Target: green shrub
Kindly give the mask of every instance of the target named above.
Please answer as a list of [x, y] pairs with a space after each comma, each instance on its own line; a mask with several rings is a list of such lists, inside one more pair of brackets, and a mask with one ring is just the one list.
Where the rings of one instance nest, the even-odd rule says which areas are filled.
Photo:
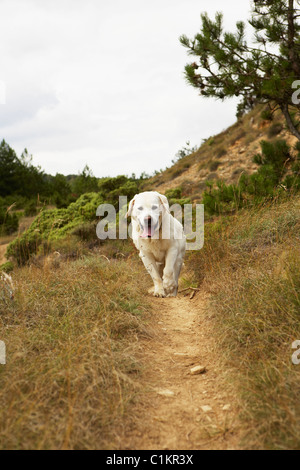
[[25, 206], [24, 215], [28, 217], [36, 215], [37, 211], [36, 201], [31, 201]]
[[222, 163], [218, 160], [213, 160], [209, 165], [209, 170], [212, 172], [216, 171], [220, 165]]
[[170, 189], [165, 192], [165, 196], [169, 199], [178, 199], [182, 197], [182, 191], [181, 187], [176, 188]]
[[281, 132], [283, 129], [283, 124], [279, 122], [275, 123], [273, 123], [270, 127], [267, 134], [269, 138], [275, 137], [276, 136], [281, 133]]
[[191, 199], [189, 198], [181, 198], [179, 199], [171, 199], [169, 200], [170, 206], [175, 205], [173, 204], [177, 204], [183, 207], [183, 206], [187, 204], [191, 204]]
[[0, 266], [0, 271], [5, 271], [3, 272], [9, 273], [13, 271], [14, 267], [13, 263], [9, 261], [5, 263]]
[[286, 171], [286, 165], [287, 161], [291, 158], [290, 149], [285, 140], [279, 140], [273, 143], [265, 141], [261, 141], [260, 145], [263, 153], [254, 155], [253, 161], [259, 165], [272, 165], [276, 173], [279, 180], [283, 175]]
[[254, 202], [260, 202], [263, 198], [273, 197], [277, 189], [277, 186], [279, 182], [278, 176], [272, 165], [264, 165], [255, 173], [249, 176], [248, 174], [244, 173], [240, 176], [239, 187], [242, 193], [246, 193], [249, 195], [254, 197]]
[[242, 193], [238, 186], [233, 184], [227, 185], [221, 181], [217, 181], [215, 189], [213, 182], [207, 182], [208, 190], [204, 191], [202, 202], [204, 205], [205, 209], [210, 215], [217, 214], [226, 213], [230, 213], [242, 207], [243, 203]]
[[206, 211], [211, 215], [225, 213], [230, 213], [237, 210], [246, 205], [255, 205], [267, 200], [269, 200], [283, 193], [292, 193], [300, 190], [300, 151], [295, 162], [291, 167], [292, 173], [288, 175], [283, 179], [287, 172], [287, 166], [288, 162], [293, 160], [290, 148], [284, 140], [279, 140], [273, 143], [265, 141], [261, 142], [262, 153], [254, 156], [254, 162], [260, 165], [259, 169], [250, 176], [246, 173], [242, 173], [237, 185], [233, 184], [227, 185], [223, 182], [217, 182], [217, 188], [213, 182], [207, 181], [208, 189], [204, 192], [203, 201]]
[[272, 121], [273, 119], [273, 114], [270, 108], [268, 108], [264, 109], [261, 113], [261, 118], [264, 120]]
[[137, 194], [139, 190], [138, 183], [135, 181], [130, 181], [128, 180], [123, 184], [119, 187], [109, 192], [105, 197], [106, 201], [113, 204], [115, 208], [118, 208], [119, 204], [119, 196], [126, 196], [130, 200]]
[[293, 191], [296, 192], [300, 191], [300, 174], [298, 173], [299, 174], [287, 175], [282, 185], [285, 189], [291, 192]]
[[225, 148], [221, 148], [217, 153], [216, 155], [218, 159], [219, 158], [220, 158], [226, 155], [227, 154], [227, 150]]
[[17, 195], [9, 195], [4, 197], [0, 197], [0, 208], [2, 208], [6, 210], [8, 207], [13, 206], [15, 210], [25, 209], [24, 208], [29, 200], [25, 197]]
[[23, 264], [29, 259], [32, 254], [36, 254], [41, 244], [45, 242], [50, 246], [52, 242], [60, 240], [73, 233], [75, 229], [83, 226], [86, 222], [90, 222], [96, 219], [96, 211], [99, 205], [104, 202], [101, 196], [96, 193], [89, 193], [81, 196], [77, 201], [73, 203], [66, 209], [42, 210], [28, 230], [10, 244], [8, 248], [8, 255], [14, 257], [19, 264]]
[[189, 168], [182, 165], [181, 166], [177, 165], [175, 167], [170, 169], [170, 179], [174, 179], [178, 177], [184, 173], [185, 171]]
[[17, 231], [19, 226], [19, 219], [17, 214], [8, 212], [8, 210], [3, 208], [0, 208], [0, 236], [7, 235], [9, 235]]
[[79, 198], [74, 194], [70, 194], [66, 196], [62, 196], [61, 194], [57, 193], [55, 193], [53, 197], [53, 200], [55, 204], [58, 209], [63, 208], [67, 208], [71, 203], [76, 202], [76, 200]]
[[175, 204], [178, 204], [183, 207], [186, 204], [191, 204], [191, 202], [190, 198], [182, 197], [182, 189], [180, 186], [179, 188], [175, 188], [173, 189], [167, 190], [165, 194], [168, 199], [170, 207], [171, 206]]
[[90, 241], [95, 240], [96, 227], [97, 223], [97, 222], [92, 221], [94, 222], [89, 222], [83, 223], [79, 225], [73, 229], [72, 234], [78, 237], [83, 241]]

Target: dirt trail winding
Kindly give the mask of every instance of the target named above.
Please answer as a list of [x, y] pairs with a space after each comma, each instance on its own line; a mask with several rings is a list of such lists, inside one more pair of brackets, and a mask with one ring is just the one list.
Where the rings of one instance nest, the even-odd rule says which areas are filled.
[[[142, 341], [141, 346], [142, 360], [145, 366], [142, 385], [143, 399], [137, 411], [138, 417], [126, 431], [125, 445], [122, 445], [123, 449], [173, 449], [238, 449], [239, 435], [235, 398], [224, 378], [224, 373], [220, 368], [218, 357], [221, 353], [212, 332], [212, 321], [204, 311], [207, 300], [200, 291], [193, 300], [180, 294], [177, 298], [153, 299], [152, 337]], [[199, 375], [191, 375], [190, 369], [198, 365], [206, 366], [206, 373]]]

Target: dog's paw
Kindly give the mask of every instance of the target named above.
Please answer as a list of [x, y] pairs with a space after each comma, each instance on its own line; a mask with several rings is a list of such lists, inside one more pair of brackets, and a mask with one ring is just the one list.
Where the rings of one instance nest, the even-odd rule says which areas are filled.
[[160, 288], [155, 288], [154, 290], [154, 294], [152, 294], [156, 297], [162, 298], [166, 296], [164, 291], [163, 287], [158, 287]]
[[174, 290], [174, 291], [166, 295], [166, 297], [176, 297], [177, 295], [177, 289]]
[[177, 293], [177, 286], [173, 278], [174, 277], [170, 278], [168, 277], [164, 279], [163, 284], [164, 291], [167, 297], [175, 297]]

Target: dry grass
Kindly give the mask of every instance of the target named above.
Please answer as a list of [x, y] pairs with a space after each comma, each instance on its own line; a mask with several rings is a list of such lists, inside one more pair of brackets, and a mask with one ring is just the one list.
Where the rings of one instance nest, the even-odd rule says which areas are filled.
[[136, 354], [139, 334], [147, 334], [144, 326], [149, 308], [142, 293], [142, 280], [137, 290], [136, 279], [143, 279], [139, 270], [143, 268], [133, 259], [115, 261], [99, 256], [90, 256], [76, 261], [60, 263], [59, 267], [45, 262], [44, 267], [31, 266], [18, 269], [14, 274], [17, 290], [15, 303], [0, 303], [0, 337], [7, 345], [7, 364], [0, 366], [0, 449], [117, 449], [122, 441], [123, 426], [131, 410], [131, 405], [138, 391], [135, 379], [139, 370]]
[[292, 343], [300, 337], [300, 198], [252, 212], [244, 212], [234, 218], [222, 219], [207, 225], [204, 249], [200, 253], [190, 255], [189, 265], [193, 270], [197, 279], [212, 294], [208, 314], [212, 315], [225, 367], [231, 370], [230, 379], [236, 386], [243, 411], [242, 418], [245, 428], [243, 443], [244, 448], [265, 449], [297, 449], [300, 445], [300, 404], [299, 400], [300, 384], [300, 367], [292, 364]]
[[[253, 169], [253, 156], [259, 149], [259, 142], [264, 139], [268, 139], [268, 135], [269, 129], [272, 123], [262, 119], [261, 114], [263, 106], [259, 105], [227, 129], [216, 135], [204, 140], [198, 150], [175, 163], [173, 166], [146, 181], [142, 187], [142, 190], [157, 190], [164, 193], [168, 189], [180, 186], [185, 178], [196, 183], [204, 182], [208, 171], [216, 171], [210, 170], [210, 166], [216, 166], [214, 162], [220, 160], [220, 164], [218, 170], [221, 179], [228, 183], [232, 181], [231, 174], [228, 170], [228, 165], [239, 166], [243, 163], [252, 173]], [[189, 196], [193, 201], [203, 194], [203, 190], [189, 193]], [[275, 118], [281, 122], [283, 117], [279, 115]]]

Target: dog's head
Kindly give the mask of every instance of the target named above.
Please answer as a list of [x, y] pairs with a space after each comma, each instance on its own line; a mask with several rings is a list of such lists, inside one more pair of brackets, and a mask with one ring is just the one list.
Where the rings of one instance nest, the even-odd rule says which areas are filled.
[[157, 192], [150, 191], [152, 192], [144, 192], [134, 196], [134, 198], [130, 201], [128, 210], [126, 217], [131, 216], [137, 223], [137, 230], [141, 238], [152, 238], [158, 234], [162, 221], [163, 216], [167, 213], [170, 213], [169, 205], [166, 196], [162, 195]]

